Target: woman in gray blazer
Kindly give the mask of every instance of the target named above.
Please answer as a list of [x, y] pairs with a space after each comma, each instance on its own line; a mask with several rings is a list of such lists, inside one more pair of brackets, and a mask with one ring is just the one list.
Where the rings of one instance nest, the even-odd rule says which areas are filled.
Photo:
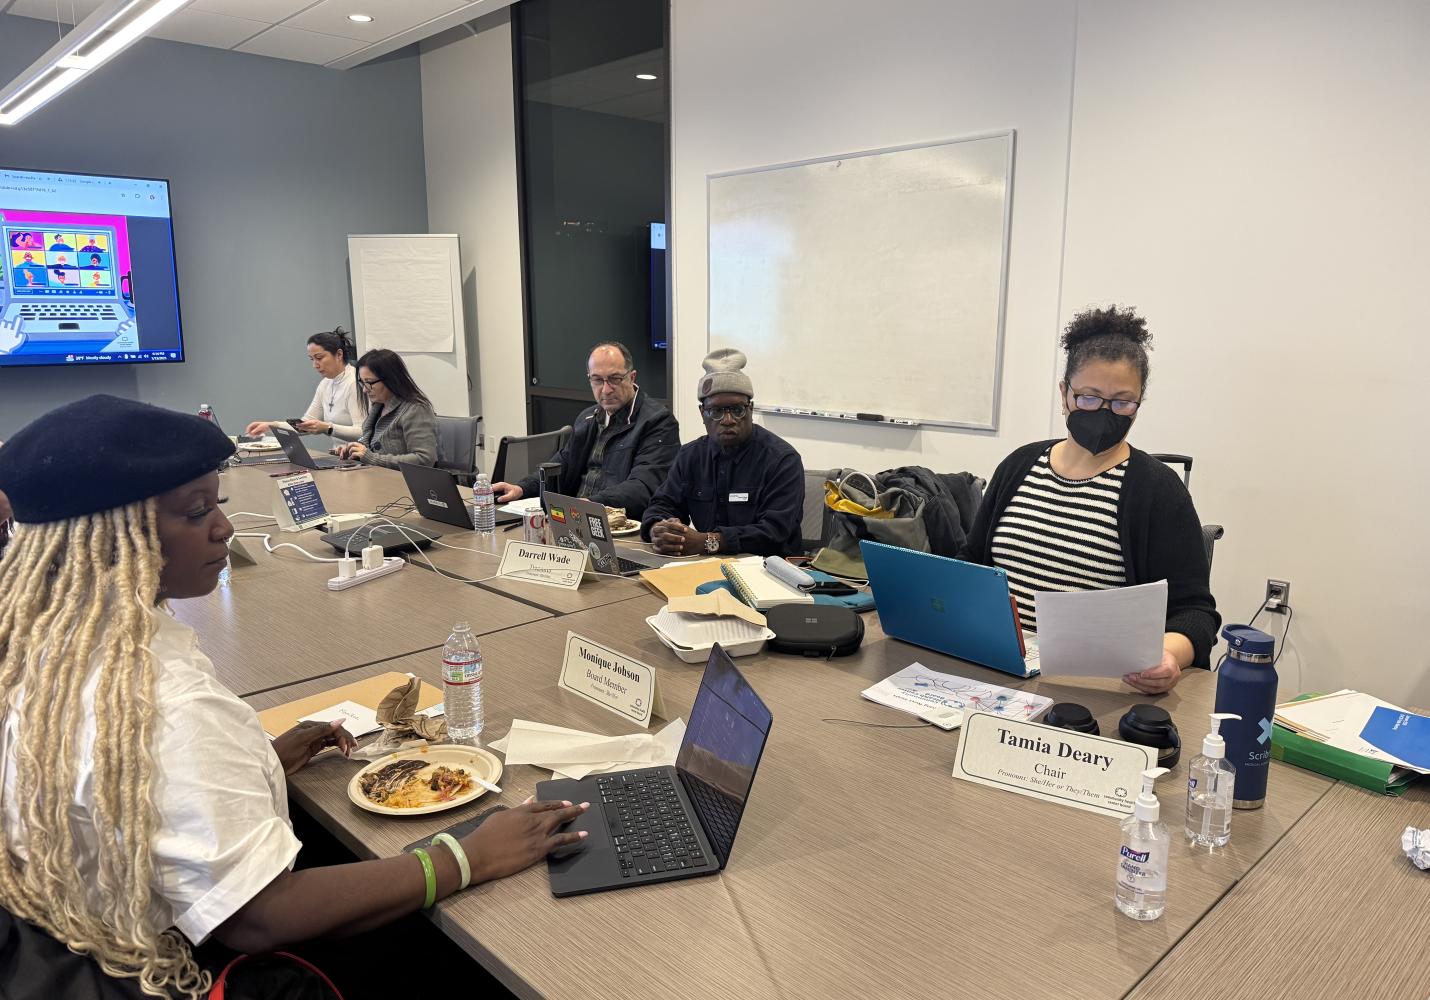
[[338, 449], [338, 455], [366, 464], [396, 469], [399, 463], [433, 466], [438, 456], [436, 416], [430, 401], [416, 385], [401, 357], [390, 350], [376, 349], [367, 352], [357, 360], [358, 380], [369, 401], [370, 406], [359, 439]]

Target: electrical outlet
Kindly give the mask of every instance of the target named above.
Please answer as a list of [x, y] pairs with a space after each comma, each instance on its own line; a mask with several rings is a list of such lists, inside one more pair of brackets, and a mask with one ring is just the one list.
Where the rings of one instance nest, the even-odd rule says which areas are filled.
[[1275, 606], [1267, 609], [1282, 614], [1286, 613], [1289, 602], [1290, 581], [1278, 580], [1268, 578], [1266, 586], [1266, 595], [1264, 601], [1264, 606], [1270, 604], [1273, 600], [1277, 602]]

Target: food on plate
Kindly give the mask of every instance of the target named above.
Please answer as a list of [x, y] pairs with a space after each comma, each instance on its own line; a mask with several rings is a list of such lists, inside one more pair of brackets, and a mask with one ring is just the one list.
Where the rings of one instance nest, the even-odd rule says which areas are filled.
[[621, 531], [640, 526], [638, 522], [628, 519], [624, 508], [606, 506], [609, 525], [612, 531]]
[[421, 760], [406, 759], [393, 762], [362, 776], [358, 784], [364, 796], [373, 802], [391, 808], [416, 808], [450, 801], [469, 792], [475, 784], [466, 770], [442, 765], [433, 766]]

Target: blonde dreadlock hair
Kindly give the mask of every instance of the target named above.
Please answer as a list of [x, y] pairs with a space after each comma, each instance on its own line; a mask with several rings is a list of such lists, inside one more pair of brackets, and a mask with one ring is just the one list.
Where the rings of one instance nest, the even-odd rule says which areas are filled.
[[[0, 561], [0, 696], [24, 685], [21, 734], [16, 751], [17, 792], [23, 829], [9, 832], [27, 855], [23, 868], [16, 865], [10, 849], [0, 849], [0, 901], [12, 914], [37, 924], [77, 953], [91, 955], [110, 976], [137, 978], [145, 994], [168, 997], [170, 990], [198, 999], [211, 985], [178, 932], [151, 927], [152, 842], [158, 820], [150, 795], [153, 770], [151, 743], [155, 727], [155, 658], [147, 651], [157, 628], [150, 612], [158, 596], [162, 557], [153, 498], [123, 507], [55, 522], [22, 525]], [[79, 872], [68, 810], [77, 783], [77, 746], [86, 720], [81, 697], [95, 652], [101, 664], [94, 701], [94, 818], [99, 837], [98, 872]]]

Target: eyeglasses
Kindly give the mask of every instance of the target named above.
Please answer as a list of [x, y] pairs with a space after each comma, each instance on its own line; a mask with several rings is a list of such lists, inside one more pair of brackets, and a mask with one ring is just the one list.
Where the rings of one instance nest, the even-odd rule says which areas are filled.
[[1105, 402], [1116, 415], [1131, 416], [1136, 413], [1140, 405], [1140, 400], [1110, 399], [1093, 394], [1074, 394], [1073, 399], [1077, 409], [1087, 411], [1095, 411], [1101, 409]]
[[708, 406], [702, 407], [701, 411], [705, 419], [714, 422], [721, 422], [726, 415], [732, 417], [737, 421], [744, 419], [750, 409], [747, 404], [736, 404], [729, 406]]
[[369, 380], [360, 378], [359, 381], [363, 385], [368, 388], [382, 383], [383, 380], [379, 379], [375, 379]]
[[588, 382], [593, 389], [599, 389], [604, 386], [608, 385], [614, 388], [618, 388], [628, 380], [630, 372], [626, 372], [613, 375], [606, 377], [595, 375], [588, 376]]

